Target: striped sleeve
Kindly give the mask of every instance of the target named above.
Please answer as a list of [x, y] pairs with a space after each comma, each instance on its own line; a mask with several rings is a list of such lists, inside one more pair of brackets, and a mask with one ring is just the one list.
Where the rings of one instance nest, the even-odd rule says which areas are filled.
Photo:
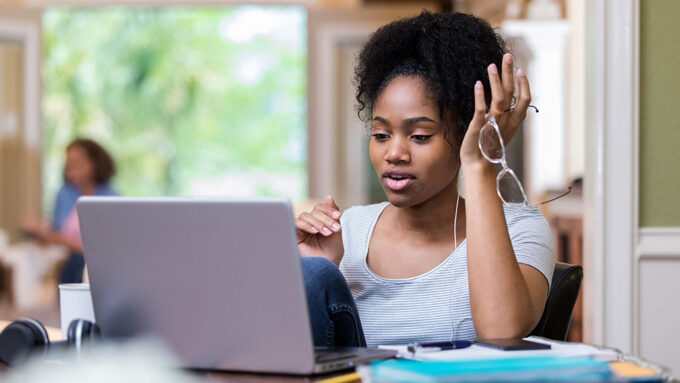
[[556, 253], [553, 233], [548, 223], [543, 215], [538, 208], [533, 206], [528, 208], [506, 209], [506, 218], [513, 248], [518, 263], [531, 266], [539, 271], [544, 275], [550, 287], [556, 260]]

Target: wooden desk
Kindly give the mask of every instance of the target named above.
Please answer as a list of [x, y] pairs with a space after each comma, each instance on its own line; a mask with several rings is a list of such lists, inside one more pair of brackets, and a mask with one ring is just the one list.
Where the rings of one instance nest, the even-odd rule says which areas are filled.
[[[261, 382], [266, 383], [271, 382], [294, 383], [308, 383], [315, 382], [319, 383], [331, 378], [346, 375], [353, 372], [349, 370], [337, 373], [314, 376], [288, 376], [276, 375], [256, 374], [238, 373], [216, 372], [207, 373], [202, 375], [207, 381], [214, 382], [243, 383], [252, 383]], [[353, 381], [348, 381], [348, 383], [361, 382], [360, 380], [355, 380]]]

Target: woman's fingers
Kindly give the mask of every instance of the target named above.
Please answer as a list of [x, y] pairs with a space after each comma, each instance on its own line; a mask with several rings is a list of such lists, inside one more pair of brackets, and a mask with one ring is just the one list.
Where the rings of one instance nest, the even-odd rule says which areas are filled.
[[[330, 207], [335, 210], [339, 212], [339, 208], [331, 195], [327, 195], [325, 198], [325, 205]], [[338, 217], [339, 219], [339, 215], [338, 213]]]
[[502, 83], [498, 71], [498, 69], [495, 64], [491, 64], [487, 69], [491, 90], [492, 98], [490, 112], [493, 117], [502, 113], [507, 109], [506, 104], [505, 96]]
[[[468, 129], [463, 140], [463, 146], [461, 149], [461, 154], [462, 156], [466, 146], [465, 142], [472, 139], [476, 141], [480, 131], [486, 122], [486, 100], [484, 97], [484, 87], [481, 81], [477, 81], [475, 84], [475, 112], [472, 116], [472, 120], [468, 126]], [[474, 151], [477, 149], [467, 149]], [[471, 147], [468, 144], [467, 147]]]
[[486, 122], [486, 103], [484, 89], [481, 81], [477, 81], [474, 88], [475, 111], [473, 117], [473, 118], [468, 128], [468, 132], [465, 134], [472, 134], [474, 138], [477, 135]]
[[527, 110], [531, 101], [531, 95], [529, 82], [525, 74], [521, 68], [517, 72], [517, 80], [519, 88], [518, 100], [516, 105], [511, 116], [511, 126], [519, 126], [526, 117]]
[[319, 216], [308, 213], [302, 213], [299, 217], [299, 219], [307, 223], [310, 228], [309, 232], [313, 234], [319, 233], [325, 236], [329, 236], [333, 234], [333, 231], [327, 226], [332, 226], [319, 219]]
[[507, 53], [503, 56], [502, 71], [502, 85], [505, 99], [507, 104], [508, 100], [511, 104], [514, 94], [515, 88], [513, 72], [513, 57], [511, 53]]
[[323, 223], [324, 227], [319, 231], [325, 235], [330, 235], [335, 232], [339, 232], [341, 228], [340, 224], [335, 219], [328, 215], [323, 211], [319, 209], [314, 209], [311, 214], [318, 220]]
[[318, 234], [320, 230], [316, 228], [314, 224], [309, 222], [308, 220], [304, 219], [304, 215], [309, 213], [302, 213], [295, 221], [296, 230], [311, 234]]
[[323, 204], [317, 204], [314, 209], [318, 209], [322, 210], [335, 219], [340, 219], [341, 213], [332, 196], [327, 195]]
[[481, 81], [476, 81], [474, 88], [474, 97], [475, 107], [473, 116], [463, 140], [460, 150], [460, 157], [462, 162], [475, 162], [483, 159], [478, 146], [480, 131], [487, 122], [487, 116], [486, 112], [487, 108], [484, 88]]
[[325, 236], [328, 236], [341, 230], [341, 227], [338, 221], [321, 205], [317, 205], [311, 213], [302, 213], [298, 218], [308, 223], [316, 229], [316, 233], [312, 232], [313, 234], [320, 233]]
[[307, 212], [300, 214], [295, 223], [298, 230], [311, 234], [321, 234], [325, 236], [329, 236], [340, 231], [341, 227], [339, 221], [341, 214], [333, 199], [330, 195], [325, 198], [324, 203], [317, 204], [311, 212]]

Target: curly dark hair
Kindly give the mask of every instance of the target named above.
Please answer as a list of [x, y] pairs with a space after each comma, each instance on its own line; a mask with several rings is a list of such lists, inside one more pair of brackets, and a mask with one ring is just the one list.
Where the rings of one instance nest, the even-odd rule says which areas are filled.
[[362, 48], [355, 71], [357, 110], [360, 119], [367, 123], [371, 122], [373, 105], [381, 93], [393, 78], [404, 76], [417, 76], [423, 80], [431, 97], [439, 106], [447, 140], [456, 147], [460, 145], [474, 112], [474, 83], [480, 79], [484, 85], [487, 104], [492, 100], [486, 67], [494, 62], [500, 70], [503, 56], [508, 50], [506, 44], [487, 22], [474, 16], [460, 13], [434, 13], [423, 11], [419, 16], [396, 21], [379, 28]]
[[[115, 174], [116, 170], [114, 161], [107, 151], [98, 143], [89, 139], [80, 138], [72, 141], [66, 148], [67, 151], [74, 147], [79, 147], [84, 151], [94, 166], [94, 173], [95, 183], [98, 185], [103, 185], [108, 184], [111, 179]], [[65, 171], [64, 173], [64, 180], [67, 181]]]

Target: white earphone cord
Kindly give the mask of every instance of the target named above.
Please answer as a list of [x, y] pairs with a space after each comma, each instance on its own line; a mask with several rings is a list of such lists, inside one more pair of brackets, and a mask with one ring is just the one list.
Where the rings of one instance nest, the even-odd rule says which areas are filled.
[[459, 206], [460, 194], [458, 194], [456, 204], [454, 216], [454, 227], [453, 231], [454, 237], [454, 252], [457, 247], [458, 246], [456, 234], [457, 220], [458, 208]]
[[[453, 306], [451, 300], [452, 300], [455, 278], [455, 261], [454, 263], [454, 272], [452, 275], [451, 289], [449, 292], [449, 313], [451, 324], [452, 331], [451, 334], [451, 341], [455, 340], [455, 326], [453, 316]], [[458, 210], [460, 198], [460, 193], [458, 191], [457, 196], [456, 206], [454, 216], [454, 227], [453, 231], [454, 237], [454, 254], [457, 249], [458, 245], [456, 231]]]

